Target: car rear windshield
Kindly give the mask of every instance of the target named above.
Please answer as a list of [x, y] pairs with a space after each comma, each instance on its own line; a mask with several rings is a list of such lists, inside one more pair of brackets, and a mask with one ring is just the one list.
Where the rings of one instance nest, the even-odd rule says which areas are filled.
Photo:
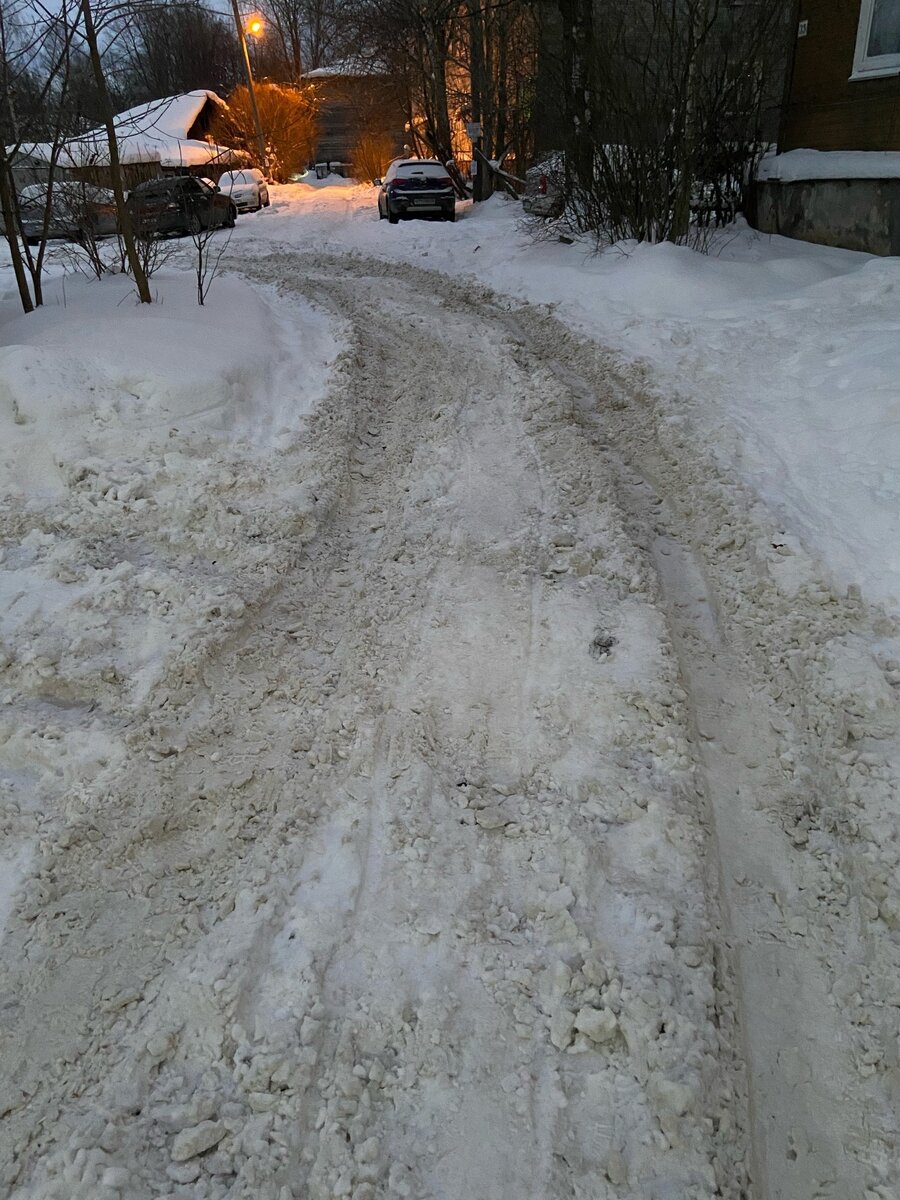
[[146, 199], [156, 199], [169, 196], [175, 189], [177, 185], [174, 181], [170, 182], [150, 183], [139, 185], [134, 189], [134, 194]]
[[424, 175], [430, 179], [447, 179], [446, 169], [440, 163], [423, 162], [398, 165], [396, 173], [397, 178], [409, 178]]

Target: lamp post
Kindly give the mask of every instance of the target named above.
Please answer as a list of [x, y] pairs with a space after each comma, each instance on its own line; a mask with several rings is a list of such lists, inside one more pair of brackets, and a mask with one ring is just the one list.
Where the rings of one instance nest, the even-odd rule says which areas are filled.
[[[263, 169], [268, 177], [268, 162], [265, 139], [259, 114], [244, 24], [242, 20], [238, 6], [238, 0], [231, 0], [234, 19], [242, 53], [247, 81], [250, 102], [255, 128], [259, 153]], [[263, 23], [260, 18], [254, 17], [247, 26], [248, 31], [255, 36], [259, 36], [263, 29]]]

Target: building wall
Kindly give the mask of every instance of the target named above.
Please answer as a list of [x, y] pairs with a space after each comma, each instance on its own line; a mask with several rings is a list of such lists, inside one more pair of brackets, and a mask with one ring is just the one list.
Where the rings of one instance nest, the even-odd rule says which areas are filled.
[[[158, 176], [162, 174], [159, 164], [154, 162], [131, 162], [120, 165], [123, 188], [127, 191], [144, 181]], [[109, 165], [87, 165], [73, 168], [69, 173], [71, 178], [105, 188], [113, 188], [112, 174]]]
[[850, 82], [862, 0], [800, 0], [799, 19], [808, 21], [808, 35], [797, 40], [789, 99], [783, 117], [779, 147], [783, 151], [799, 148], [809, 148], [827, 151], [845, 149], [868, 150], [900, 150], [900, 75]]
[[12, 157], [11, 170], [15, 190], [19, 192], [23, 187], [47, 182], [50, 175], [48, 163], [33, 159], [25, 155], [20, 154]]
[[317, 161], [351, 162], [354, 149], [364, 135], [383, 136], [390, 140], [396, 154], [400, 152], [407, 136], [404, 131], [405, 116], [390, 82], [366, 77], [336, 76], [314, 80], [319, 104], [319, 141], [316, 153]]
[[807, 241], [883, 255], [900, 255], [900, 179], [880, 180], [822, 180], [791, 183], [771, 182], [756, 184], [754, 225], [763, 232], [799, 238]]

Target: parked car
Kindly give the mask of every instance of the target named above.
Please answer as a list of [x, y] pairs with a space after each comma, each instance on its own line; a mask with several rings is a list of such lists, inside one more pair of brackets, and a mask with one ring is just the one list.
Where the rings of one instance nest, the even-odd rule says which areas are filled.
[[402, 218], [436, 216], [448, 221], [454, 221], [456, 196], [446, 169], [438, 160], [412, 159], [397, 159], [391, 163], [383, 180], [374, 181], [379, 188], [378, 201], [379, 217], [395, 224]]
[[224, 195], [229, 196], [238, 211], [258, 211], [263, 207], [268, 207], [270, 203], [267, 182], [261, 170], [255, 168], [223, 173], [219, 180], [219, 188]]
[[[77, 240], [116, 233], [117, 217], [114, 193], [110, 190], [76, 180], [62, 179], [54, 181], [50, 189], [50, 213], [46, 233], [49, 238]], [[34, 245], [43, 238], [49, 186], [43, 182], [24, 186], [18, 195], [22, 232], [26, 240]]]
[[155, 178], [138, 184], [129, 194], [127, 204], [136, 232], [145, 235], [154, 235], [198, 233], [202, 229], [234, 226], [237, 211], [232, 200], [210, 185], [193, 176], [171, 176]]
[[548, 219], [560, 217], [564, 210], [564, 200], [559, 177], [562, 166], [560, 159], [552, 159], [528, 169], [525, 176], [526, 184], [522, 197], [523, 211], [529, 215]]

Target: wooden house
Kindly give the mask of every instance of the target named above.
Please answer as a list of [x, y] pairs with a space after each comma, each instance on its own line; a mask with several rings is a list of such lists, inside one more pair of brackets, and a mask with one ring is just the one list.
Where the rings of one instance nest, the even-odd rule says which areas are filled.
[[305, 74], [304, 81], [315, 87], [320, 132], [316, 153], [317, 163], [349, 168], [368, 140], [382, 145], [388, 158], [400, 153], [408, 135], [405, 129], [407, 119], [390, 76], [367, 65], [348, 62], [315, 69]]
[[[217, 110], [224, 107], [224, 102], [212, 91], [199, 90], [142, 104], [116, 116], [114, 120], [124, 184], [127, 189], [147, 178], [172, 174], [193, 174], [217, 178], [225, 170], [245, 164], [244, 155], [213, 142], [211, 128]], [[111, 186], [108, 143], [105, 129], [98, 128], [57, 145], [39, 143], [20, 146], [12, 153], [12, 169], [17, 188], [32, 182], [45, 182], [52, 161], [56, 178], [67, 177], [106, 187]]]
[[882, 254], [900, 254], [900, 0], [799, 0], [797, 7], [796, 40], [781, 119], [777, 155], [763, 160], [756, 191], [756, 223], [762, 230]]

